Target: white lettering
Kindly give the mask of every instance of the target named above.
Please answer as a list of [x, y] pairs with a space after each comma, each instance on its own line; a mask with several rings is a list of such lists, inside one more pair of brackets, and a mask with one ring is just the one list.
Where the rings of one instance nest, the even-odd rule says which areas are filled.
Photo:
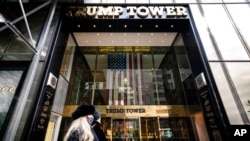
[[118, 19], [119, 15], [122, 15], [123, 11], [123, 8], [121, 7], [115, 6], [114, 9], [114, 14], [113, 14], [116, 19], [117, 17]]
[[127, 11], [129, 15], [129, 18], [134, 18], [135, 15], [134, 11], [135, 13], [136, 7], [132, 6], [134, 7], [127, 7]]
[[97, 14], [98, 18], [109, 17], [107, 18], [112, 18], [113, 16], [113, 10], [112, 12], [113, 8], [114, 7], [106, 7], [98, 6], [98, 10]]
[[235, 136], [242, 136], [247, 133], [247, 130], [245, 129], [236, 129], [234, 135]]
[[73, 16], [78, 17], [86, 17], [86, 16], [94, 18], [119, 18], [120, 16], [123, 18], [155, 18], [182, 17], [186, 17], [188, 16], [188, 12], [186, 8], [187, 7], [179, 6], [137, 6], [139, 7], [133, 6], [124, 7], [120, 6], [89, 6], [85, 7], [76, 7], [78, 8], [70, 7], [66, 12], [66, 16], [71, 17]]
[[187, 16], [188, 15], [186, 9], [184, 7], [180, 6], [176, 6], [175, 8], [176, 10], [177, 16]]
[[164, 7], [166, 8], [166, 15], [169, 16], [175, 16], [176, 15], [175, 8], [176, 7], [170, 6], [172, 7], [169, 6]]
[[97, 11], [97, 7], [95, 6], [87, 6], [87, 15], [91, 17], [95, 17]]
[[154, 19], [156, 16], [157, 15], [160, 19], [162, 17], [163, 13], [164, 7], [157, 7], [149, 6], [149, 9], [152, 16]]
[[149, 13], [149, 9], [147, 7], [143, 6], [137, 8], [137, 13], [139, 17], [143, 18], [147, 17]]

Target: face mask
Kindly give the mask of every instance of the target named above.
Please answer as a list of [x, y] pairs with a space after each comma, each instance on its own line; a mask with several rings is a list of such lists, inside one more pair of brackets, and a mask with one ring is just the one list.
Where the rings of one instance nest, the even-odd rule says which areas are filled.
[[91, 125], [93, 123], [94, 119], [95, 118], [91, 115], [88, 115], [87, 118], [88, 123]]

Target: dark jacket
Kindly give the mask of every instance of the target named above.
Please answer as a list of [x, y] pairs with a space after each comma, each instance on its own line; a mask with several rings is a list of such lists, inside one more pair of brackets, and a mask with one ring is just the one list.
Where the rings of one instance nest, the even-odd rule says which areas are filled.
[[92, 125], [93, 130], [94, 130], [99, 140], [100, 141], [107, 141], [105, 134], [102, 129], [101, 125], [98, 121], [94, 121]]

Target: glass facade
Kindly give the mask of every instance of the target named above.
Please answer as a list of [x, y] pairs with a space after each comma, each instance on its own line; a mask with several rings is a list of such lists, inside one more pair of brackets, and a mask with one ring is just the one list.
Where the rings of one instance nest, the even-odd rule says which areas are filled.
[[[247, 39], [248, 35], [245, 31], [249, 31], [249, 27], [244, 26], [241, 24], [244, 20], [243, 19], [249, 12], [249, 6], [246, 11], [244, 7], [248, 5], [240, 4], [228, 4], [224, 5], [190, 5], [193, 12], [194, 19], [196, 23], [204, 47], [209, 64], [214, 76], [218, 88], [220, 92], [220, 97], [222, 100], [228, 116], [229, 120], [231, 124], [245, 124], [249, 123], [249, 114], [246, 109], [248, 108], [247, 99], [242, 92], [245, 91], [245, 87], [240, 87], [238, 86], [244, 83], [246, 84], [250, 82], [244, 81], [244, 75], [243, 71], [249, 67], [244, 67], [241, 65], [249, 62], [249, 40]], [[232, 70], [233, 66], [241, 66], [240, 70]], [[242, 10], [236, 9], [234, 8], [242, 5]], [[221, 22], [214, 22], [216, 17]], [[203, 13], [197, 12], [203, 9]], [[220, 10], [220, 15], [216, 14]], [[239, 12], [243, 12], [240, 15]], [[239, 81], [243, 83], [239, 84]]]
[[[139, 43], [142, 40], [135, 39], [134, 44], [140, 44], [143, 46], [111, 46], [115, 41], [111, 41], [107, 47], [104, 42], [101, 47], [98, 40], [104, 37], [108, 40], [118, 36], [121, 33], [81, 33], [86, 38], [81, 38], [85, 44], [90, 45], [90, 39], [87, 37], [94, 34], [98, 37], [94, 43], [89, 46], [73, 47], [69, 45], [67, 50], [75, 51], [72, 53], [66, 52], [63, 65], [61, 72], [66, 75], [65, 66], [69, 66], [71, 60], [72, 64], [68, 90], [65, 104], [66, 110], [64, 112], [65, 117], [68, 117], [72, 111], [67, 109], [74, 109], [73, 107], [82, 103], [86, 103], [94, 105], [102, 115], [102, 122], [106, 137], [110, 140], [126, 140], [130, 139], [137, 140], [164, 140], [171, 139], [175, 140], [182, 139], [193, 140], [198, 139], [197, 133], [198, 128], [203, 128], [200, 126], [192, 126], [196, 121], [192, 121], [193, 114], [201, 112], [192, 74], [181, 33], [140, 33], [136, 33], [122, 33], [124, 41], [131, 39], [129, 44], [134, 41], [131, 38], [138, 38], [151, 39], [145, 42]], [[170, 47], [165, 40], [161, 40], [161, 46], [154, 46], [152, 42], [156, 40], [171, 38], [166, 36], [175, 36]], [[65, 118], [63, 123], [69, 123], [70, 118]], [[72, 42], [72, 36], [69, 36], [69, 42]], [[203, 131], [199, 136], [207, 134]], [[69, 54], [74, 56], [72, 60]], [[204, 121], [203, 117], [199, 118]], [[201, 122], [204, 127], [206, 125]]]
[[[249, 87], [250, 82], [249, 75], [250, 38], [249, 17], [250, 13], [249, 0], [121, 0], [58, 0], [57, 5], [52, 2], [27, 0], [23, 1], [29, 25], [29, 29], [17, 1], [7, 0], [1, 1], [0, 10], [0, 101], [5, 100], [0, 105], [0, 138], [4, 140], [21, 140], [25, 138], [32, 141], [32, 136], [46, 137], [47, 140], [61, 140], [71, 121], [70, 116], [72, 111], [79, 105], [84, 102], [95, 105], [102, 115], [102, 126], [109, 140], [184, 140], [225, 140], [229, 138], [225, 128], [234, 125], [248, 125], [250, 120], [249, 105]], [[125, 33], [118, 28], [109, 32], [112, 26], [112, 20], [121, 24], [126, 20], [116, 19], [110, 19], [110, 27], [104, 32], [108, 34], [113, 33], [115, 40], [95, 36], [96, 44], [90, 46], [90, 40], [85, 40], [86, 36], [81, 39], [77, 38], [77, 33], [71, 27], [70, 31], [61, 25], [64, 21], [64, 5], [85, 5], [151, 5], [187, 5], [189, 14], [189, 31], [177, 31], [170, 45], [166, 44], [166, 40], [158, 40], [157, 43], [150, 39], [152, 34], [164, 33], [156, 38], [170, 39], [163, 34], [170, 35], [169, 31], [146, 30], [148, 32], [141, 32], [146, 26], [151, 25], [160, 29], [161, 24], [155, 25], [152, 19], [136, 19], [142, 22], [139, 29], [133, 32], [136, 36], [126, 32], [126, 36], [134, 37], [129, 40], [122, 40]], [[52, 108], [47, 111], [46, 118], [42, 117], [40, 112], [44, 110], [44, 93], [48, 92], [47, 80], [49, 76], [48, 73], [53, 73], [58, 80], [57, 88], [51, 91], [55, 96]], [[195, 80], [200, 73], [205, 74], [206, 85], [199, 89]], [[32, 134], [37, 129], [36, 122], [42, 124], [45, 120], [43, 132]], [[100, 29], [101, 33], [96, 28], [92, 31], [84, 32], [87, 36], [91, 34], [103, 34], [105, 29]], [[98, 25], [102, 20], [95, 19], [88, 24]], [[141, 40], [131, 40], [140, 34]], [[79, 25], [79, 21], [72, 20], [72, 24]], [[136, 29], [122, 25], [132, 30]], [[189, 35], [195, 36], [189, 40]], [[204, 99], [209, 95], [210, 99]], [[49, 131], [54, 132], [52, 136]], [[122, 36], [118, 37], [119, 32]]]
[[[175, 60], [175, 56], [169, 52], [175, 52], [176, 50], [169, 47], [83, 47], [78, 50], [79, 57], [75, 58], [73, 66], [77, 68], [73, 68], [71, 82], [72, 80], [72, 89], [70, 89], [67, 103], [72, 105], [76, 104], [80, 104], [85, 100], [95, 105], [154, 105], [177, 104], [182, 104], [181, 95], [182, 92], [175, 88], [179, 86], [180, 78], [184, 80], [192, 74], [188, 64], [187, 57], [185, 54], [178, 54], [178, 60]], [[184, 53], [184, 50], [181, 50], [181, 47], [176, 47], [180, 53]], [[175, 64], [182, 68], [174, 68]], [[182, 61], [178, 64], [176, 61]]]

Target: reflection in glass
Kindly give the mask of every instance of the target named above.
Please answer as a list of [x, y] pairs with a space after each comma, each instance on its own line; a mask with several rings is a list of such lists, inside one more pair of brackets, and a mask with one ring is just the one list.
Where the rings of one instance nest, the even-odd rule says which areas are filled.
[[232, 79], [233, 83], [235, 86], [241, 102], [245, 111], [246, 115], [248, 116], [248, 120], [250, 120], [250, 116], [249, 112], [248, 112], [250, 108], [249, 107], [248, 100], [250, 100], [250, 94], [249, 96], [250, 87], [249, 89], [250, 81], [250, 74], [249, 76], [250, 68], [250, 64], [249, 62], [243, 63], [244, 62], [240, 63], [226, 63], [227, 67], [229, 71], [229, 73]]
[[[246, 43], [248, 47], [249, 50], [250, 48], [250, 27], [249, 29], [250, 19], [245, 17], [250, 14], [250, 10], [248, 5], [244, 4], [227, 4], [226, 6], [228, 9], [233, 19], [236, 24], [237, 28], [239, 29], [240, 33], [243, 37], [243, 38]], [[233, 0], [231, 0], [232, 2]], [[233, 1], [237, 1], [235, 0]], [[241, 0], [243, 1], [245, 0]]]
[[23, 73], [23, 71], [19, 70], [1, 70], [0, 73], [0, 80], [6, 80], [4, 81], [0, 81], [0, 131], [1, 131], [3, 127], [7, 125], [5, 121], [8, 116], [8, 114], [11, 109], [11, 103], [15, 100], [14, 96], [15, 98], [16, 91], [20, 80]]
[[61, 68], [60, 73], [65, 78], [68, 80], [70, 79], [71, 69], [73, 61], [74, 51], [75, 53], [75, 48], [76, 44], [75, 46], [72, 36], [69, 36], [69, 37], [66, 49], [65, 50], [63, 59]]
[[213, 73], [214, 78], [217, 85], [218, 91], [219, 89], [220, 97], [224, 105], [225, 110], [228, 118], [231, 124], [243, 124], [243, 122], [241, 118], [240, 113], [235, 102], [233, 95], [228, 82], [225, 75], [223, 70], [222, 68], [222, 64], [220, 63], [215, 63], [210, 62], [210, 66]]
[[214, 39], [221, 54], [222, 59], [227, 60], [245, 60], [245, 59], [249, 60], [249, 56], [247, 54], [241, 42], [232, 25], [222, 5], [212, 5], [208, 4], [206, 5], [202, 5], [202, 9], [204, 10], [204, 15], [208, 26], [209, 26], [211, 33], [214, 37]]
[[208, 26], [206, 20], [203, 15], [202, 9], [200, 9], [200, 6], [196, 4], [190, 4], [190, 8], [192, 13], [193, 18], [196, 24], [196, 27], [198, 31], [200, 38], [201, 42], [206, 44], [204, 44], [202, 45], [205, 51], [207, 59], [210, 60], [218, 60], [218, 58], [217, 54], [213, 45], [213, 42], [208, 31]]

